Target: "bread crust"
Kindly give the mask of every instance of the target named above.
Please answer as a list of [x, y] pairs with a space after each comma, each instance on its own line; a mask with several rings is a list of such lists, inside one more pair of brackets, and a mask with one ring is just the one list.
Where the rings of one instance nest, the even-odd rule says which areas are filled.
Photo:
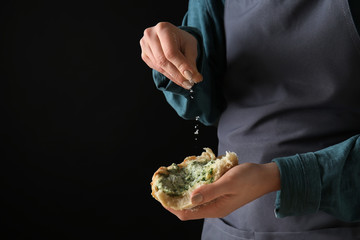
[[[154, 174], [152, 178], [151, 186], [152, 192], [152, 196], [162, 204], [166, 208], [171, 208], [175, 210], [179, 210], [190, 209], [195, 207], [191, 202], [191, 193], [197, 188], [201, 186], [210, 183], [204, 182], [199, 182], [187, 190], [180, 196], [171, 196], [164, 192], [156, 186], [158, 181], [164, 176], [171, 174], [170, 172], [171, 166], [166, 167], [160, 167]], [[210, 148], [204, 148], [205, 151], [199, 156], [190, 156], [185, 158], [183, 162], [176, 165], [180, 168], [184, 168], [193, 161], [197, 161], [199, 162], [206, 161], [215, 160], [214, 168], [213, 180], [215, 181], [219, 179], [222, 175], [230, 169], [238, 164], [238, 159], [236, 154], [232, 152], [226, 152], [226, 155], [216, 157], [213, 152]]]

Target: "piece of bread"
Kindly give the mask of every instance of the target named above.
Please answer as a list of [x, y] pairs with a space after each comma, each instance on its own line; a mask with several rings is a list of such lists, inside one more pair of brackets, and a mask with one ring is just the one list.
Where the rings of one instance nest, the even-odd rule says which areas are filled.
[[194, 207], [191, 202], [191, 194], [193, 190], [205, 184], [212, 183], [218, 179], [227, 171], [238, 164], [238, 159], [236, 154], [232, 152], [226, 152], [225, 156], [216, 157], [210, 148], [204, 148], [205, 151], [199, 156], [192, 156], [186, 157], [182, 163], [176, 165], [175, 163], [168, 167], [160, 167], [153, 175], [151, 184], [152, 190], [152, 196], [157, 200], [165, 207], [177, 210], [189, 209]]

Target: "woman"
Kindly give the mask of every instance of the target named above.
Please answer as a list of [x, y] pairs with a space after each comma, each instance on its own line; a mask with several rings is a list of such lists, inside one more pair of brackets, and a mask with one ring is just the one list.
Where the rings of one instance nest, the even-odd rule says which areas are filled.
[[229, 150], [238, 153], [240, 165], [232, 169], [216, 182], [196, 189], [192, 195], [193, 203], [201, 205], [197, 211], [180, 211], [168, 210], [183, 220], [205, 218], [202, 239], [360, 239], [360, 94], [360, 40], [355, 24], [358, 8], [355, 0], [350, 1], [351, 11], [347, 0], [294, 0], [272, 1], [258, 0], [246, 1], [194, 0], [189, 2], [189, 9], [180, 28], [168, 23], [160, 23], [153, 27], [146, 29], [140, 42], [143, 60], [154, 70], [154, 79], [157, 87], [164, 92], [166, 99], [184, 119], [194, 119], [198, 116], [204, 125], [218, 125], [219, 155]]

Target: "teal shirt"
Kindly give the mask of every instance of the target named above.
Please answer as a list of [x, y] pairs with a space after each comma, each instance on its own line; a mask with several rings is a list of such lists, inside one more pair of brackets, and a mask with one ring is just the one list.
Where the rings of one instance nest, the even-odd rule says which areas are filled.
[[[305, 153], [273, 159], [279, 167], [281, 178], [281, 191], [278, 191], [275, 203], [275, 213], [277, 217], [283, 217], [315, 213], [320, 210], [328, 213], [344, 221], [360, 221], [360, 134], [341, 143], [316, 152]], [[225, 39], [223, 18], [224, 10], [224, 1], [201, 0], [189, 0], [189, 9], [184, 18], [181, 28], [195, 36], [198, 41], [198, 54], [197, 65], [198, 69], [203, 76], [204, 81], [194, 86], [192, 95], [189, 91], [178, 86], [158, 72], [154, 71], [153, 76], [157, 88], [163, 91], [167, 100], [180, 116], [186, 119], [195, 119], [198, 115], [202, 124], [215, 126], [225, 106], [225, 102], [222, 95], [221, 86], [222, 77], [226, 70]]]

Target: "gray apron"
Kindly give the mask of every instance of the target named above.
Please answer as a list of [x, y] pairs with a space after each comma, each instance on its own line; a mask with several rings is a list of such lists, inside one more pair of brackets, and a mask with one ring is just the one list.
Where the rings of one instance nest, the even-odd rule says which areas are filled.
[[[342, 141], [360, 132], [360, 39], [353, 22], [347, 0], [230, 0], [225, 2], [225, 26], [227, 50], [227, 73], [224, 80], [224, 91], [227, 102], [227, 108], [221, 117], [218, 128], [219, 146], [219, 155], [231, 150], [238, 154], [240, 162], [266, 163], [277, 157], [319, 150]], [[254, 239], [258, 240], [281, 239], [349, 240], [360, 238], [360, 223], [345, 223], [321, 211], [315, 214], [277, 219], [274, 214], [275, 193], [271, 193], [256, 200], [235, 211], [223, 219], [205, 219], [202, 239]]]

